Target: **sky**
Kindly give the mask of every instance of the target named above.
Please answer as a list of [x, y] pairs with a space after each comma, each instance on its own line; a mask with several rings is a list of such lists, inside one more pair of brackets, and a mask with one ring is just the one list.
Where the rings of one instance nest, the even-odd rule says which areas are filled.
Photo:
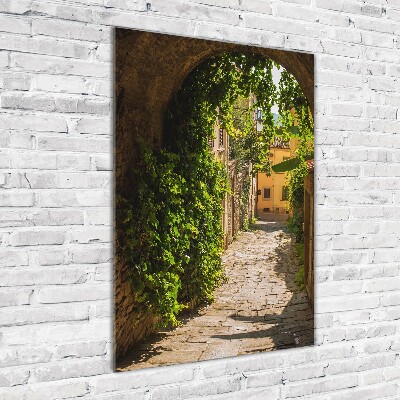
[[[279, 79], [280, 81], [281, 72], [282, 71], [278, 70], [274, 65], [272, 72], [273, 77], [273, 81], [276, 87], [277, 85], [278, 87]], [[276, 103], [271, 109], [274, 114], [278, 114], [278, 106]]]

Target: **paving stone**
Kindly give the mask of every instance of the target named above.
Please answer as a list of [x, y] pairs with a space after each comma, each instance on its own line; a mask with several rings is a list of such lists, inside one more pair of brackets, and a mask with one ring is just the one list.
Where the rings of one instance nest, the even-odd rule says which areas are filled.
[[149, 337], [142, 343], [135, 347], [120, 364], [119, 370], [128, 370], [234, 356], [313, 344], [313, 314], [309, 306], [305, 293], [301, 291], [295, 283], [295, 275], [299, 268], [299, 261], [295, 254], [295, 246], [292, 238], [286, 231], [284, 221], [272, 215], [270, 220], [257, 221], [251, 231], [240, 234], [223, 255], [222, 259], [228, 281], [216, 290], [214, 302], [182, 317], [182, 325], [173, 330], [165, 331]]

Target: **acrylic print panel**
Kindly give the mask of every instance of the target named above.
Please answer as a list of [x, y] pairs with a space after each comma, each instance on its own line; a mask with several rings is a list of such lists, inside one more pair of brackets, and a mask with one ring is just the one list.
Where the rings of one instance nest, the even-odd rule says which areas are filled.
[[116, 172], [115, 337], [116, 370], [121, 371], [255, 353], [313, 344], [313, 216], [314, 136], [313, 115], [314, 55], [145, 32], [117, 29], [115, 67]]

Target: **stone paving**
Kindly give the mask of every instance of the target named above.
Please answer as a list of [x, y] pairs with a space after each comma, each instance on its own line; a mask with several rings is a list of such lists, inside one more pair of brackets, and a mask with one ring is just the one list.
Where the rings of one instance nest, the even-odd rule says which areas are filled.
[[295, 284], [295, 274], [299, 267], [290, 235], [286, 232], [282, 216], [267, 215], [265, 219], [256, 222], [251, 231], [241, 233], [224, 254], [223, 263], [229, 280], [215, 292], [215, 301], [211, 304], [200, 308], [194, 312], [181, 318], [182, 325], [172, 330], [164, 331], [148, 337], [146, 341], [135, 347], [119, 364], [117, 370], [122, 371], [157, 366], [235, 356], [279, 349], [313, 344], [313, 314], [308, 304], [306, 296]]

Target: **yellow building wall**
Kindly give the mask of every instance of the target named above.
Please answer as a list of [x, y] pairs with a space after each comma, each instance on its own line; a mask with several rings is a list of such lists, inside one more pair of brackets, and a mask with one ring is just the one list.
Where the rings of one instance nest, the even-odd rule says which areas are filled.
[[[257, 213], [259, 214], [263, 212], [286, 213], [287, 209], [287, 201], [283, 199], [283, 187], [287, 186], [288, 182], [287, 173], [278, 173], [272, 172], [270, 177], [266, 175], [268, 174], [259, 172], [257, 175], [257, 184], [259, 192], [257, 202]], [[291, 139], [289, 148], [284, 148], [272, 147], [270, 150], [270, 159], [273, 166], [285, 160], [295, 156], [295, 150], [297, 149], [298, 139]], [[264, 189], [269, 189], [270, 195], [269, 199], [264, 197], [265, 193]]]

